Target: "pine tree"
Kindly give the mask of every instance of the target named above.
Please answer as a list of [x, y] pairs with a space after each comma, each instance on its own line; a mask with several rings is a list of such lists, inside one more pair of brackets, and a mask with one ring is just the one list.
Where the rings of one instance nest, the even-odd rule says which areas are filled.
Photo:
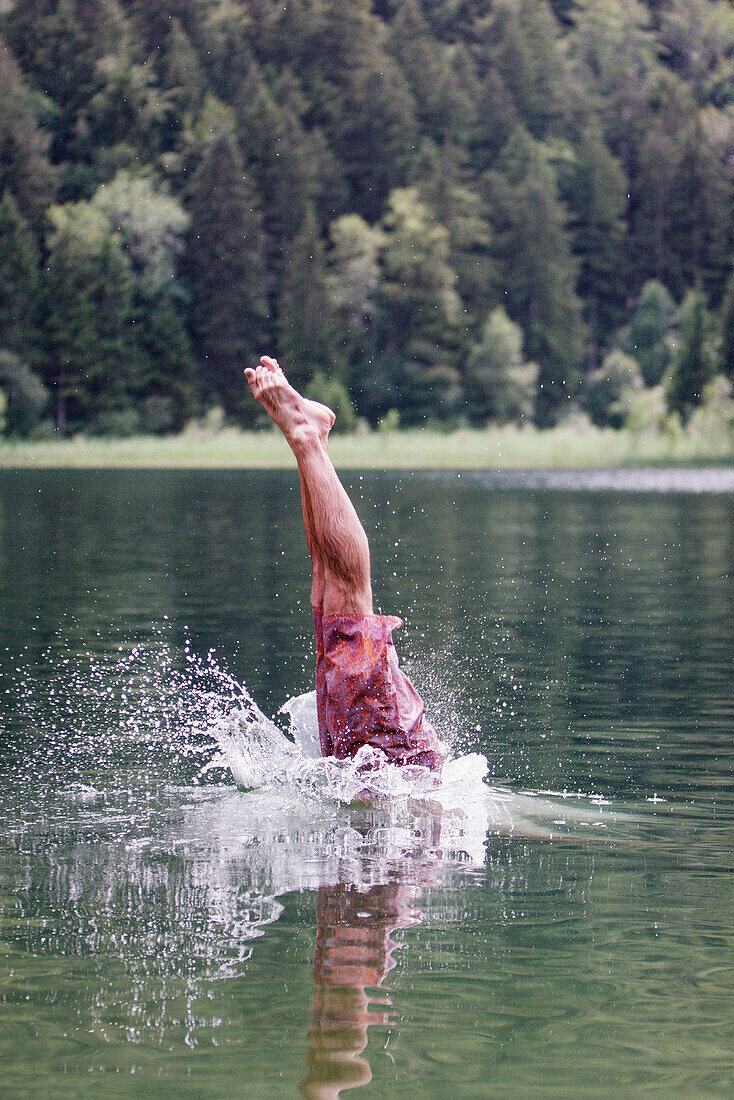
[[69, 153], [81, 153], [83, 144], [78, 124], [82, 113], [98, 86], [94, 45], [76, 15], [72, 0], [26, 0], [21, 4], [14, 5], [5, 20], [5, 31], [8, 41], [23, 69], [33, 80], [38, 89], [51, 98], [56, 108], [52, 117], [53, 138], [52, 157], [55, 163], [70, 159]]
[[487, 312], [498, 294], [498, 272], [492, 246], [492, 232], [486, 207], [478, 187], [474, 186], [464, 150], [447, 143], [440, 149], [430, 143], [425, 149], [420, 167], [420, 194], [448, 233], [449, 248], [448, 261], [451, 268], [456, 274], [456, 289], [466, 310], [465, 323], [473, 327]]
[[466, 139], [474, 114], [473, 103], [476, 91], [469, 66], [463, 72], [463, 80], [459, 81], [452, 61], [458, 50], [442, 43], [431, 33], [416, 0], [405, 0], [392, 24], [390, 38], [391, 49], [408, 81], [415, 97], [422, 130], [439, 143], [444, 141], [461, 142]]
[[85, 202], [52, 208], [50, 216], [54, 229], [49, 239], [49, 258], [45, 283], [46, 312], [49, 346], [44, 378], [55, 393], [57, 425], [62, 432], [71, 423], [98, 421], [102, 427], [105, 419], [128, 408], [134, 398], [137, 382], [131, 318], [131, 288], [125, 260], [104, 216]]
[[334, 336], [334, 317], [328, 290], [323, 244], [320, 237], [314, 210], [309, 206], [299, 231], [284, 252], [284, 264], [277, 309], [277, 352], [288, 365], [289, 376], [298, 386], [303, 386], [318, 374], [329, 376], [342, 373], [344, 364], [339, 358]]
[[638, 143], [637, 128], [647, 112], [651, 86], [658, 71], [658, 47], [650, 28], [651, 18], [649, 6], [636, 0], [575, 0], [571, 13], [574, 26], [566, 41], [567, 52], [580, 85], [597, 101], [605, 138], [629, 176], [633, 170]]
[[0, 434], [4, 429], [9, 434], [26, 435], [38, 422], [48, 403], [48, 392], [34, 372], [13, 352], [0, 348], [0, 430]]
[[704, 387], [714, 374], [714, 357], [712, 352], [710, 327], [704, 296], [699, 291], [690, 291], [681, 308], [680, 334], [676, 354], [673, 361], [666, 391], [666, 399], [669, 410], [678, 412], [683, 420], [687, 420], [694, 408], [701, 403]]
[[587, 129], [578, 148], [570, 201], [574, 251], [580, 261], [577, 291], [584, 304], [584, 312], [589, 334], [589, 369], [595, 369], [599, 364], [601, 351], [623, 320], [629, 284], [625, 246], [625, 228], [623, 219], [626, 205], [627, 182], [621, 166], [608, 150], [598, 129], [595, 125]]
[[313, 105], [313, 122], [320, 125], [343, 170], [352, 199], [352, 207], [373, 223], [383, 212], [390, 190], [406, 182], [414, 158], [417, 142], [416, 104], [405, 76], [396, 62], [381, 46], [381, 24], [371, 12], [368, 0], [324, 0], [319, 7], [319, 24], [311, 40], [304, 79], [304, 85]]
[[474, 347], [467, 361], [466, 372], [467, 403], [471, 419], [478, 424], [490, 420], [501, 423], [529, 419], [533, 416], [537, 385], [537, 368], [535, 364], [526, 362], [523, 355], [523, 337], [521, 329], [511, 321], [501, 307], [496, 307], [485, 321], [480, 341]]
[[678, 310], [672, 297], [665, 286], [656, 280], [648, 280], [641, 289], [633, 315], [628, 325], [618, 336], [620, 348], [638, 362], [645, 385], [652, 387], [658, 385], [664, 377], [670, 363], [673, 349], [673, 336], [678, 320]]
[[546, 0], [501, 0], [496, 6], [493, 27], [493, 62], [505, 86], [511, 95], [521, 121], [534, 137], [542, 138], [549, 134], [567, 133], [574, 111], [578, 106], [578, 94], [570, 75], [559, 38], [559, 28]]
[[39, 353], [40, 291], [40, 263], [36, 242], [10, 191], [5, 191], [0, 202], [0, 347], [14, 352], [30, 363], [35, 362]]
[[498, 169], [486, 177], [488, 207], [493, 220], [506, 307], [509, 316], [524, 330], [526, 354], [539, 366], [536, 418], [541, 425], [552, 423], [575, 390], [584, 353], [584, 327], [581, 316], [581, 306], [575, 292], [576, 266], [571, 254], [565, 211], [558, 197], [555, 174], [542, 148], [522, 129], [518, 129], [504, 148]]
[[152, 302], [145, 303], [145, 309], [140, 311], [136, 328], [136, 339], [140, 368], [138, 395], [142, 409], [145, 429], [155, 433], [180, 430], [193, 411], [197, 394], [197, 368], [189, 337], [181, 315], [169, 295], [164, 295]]
[[447, 418], [457, 411], [460, 398], [459, 364], [465, 352], [465, 332], [462, 323], [462, 304], [456, 290], [456, 275], [449, 262], [449, 234], [428, 205], [420, 199], [418, 188], [395, 189], [391, 194], [389, 209], [383, 221], [386, 243], [383, 260], [383, 276], [379, 287], [380, 323], [379, 341], [383, 349], [382, 364], [392, 363], [392, 386], [397, 395], [402, 422], [416, 423], [429, 417]]
[[204, 153], [191, 185], [188, 207], [191, 220], [181, 272], [191, 295], [191, 327], [194, 349], [201, 365], [201, 378], [205, 396], [222, 402], [229, 414], [245, 416], [251, 404], [245, 401], [242, 379], [243, 364], [256, 359], [263, 346], [267, 332], [267, 314], [262, 220], [254, 188], [244, 170], [241, 155], [232, 137], [225, 134], [214, 141]]
[[2, 38], [0, 38], [0, 192], [11, 190], [21, 211], [35, 229], [40, 226], [44, 210], [53, 197], [55, 175], [48, 158], [48, 139], [40, 130], [29, 107], [30, 95], [18, 65]]
[[721, 343], [719, 359], [719, 365], [721, 372], [734, 382], [734, 273], [729, 277], [720, 312]]

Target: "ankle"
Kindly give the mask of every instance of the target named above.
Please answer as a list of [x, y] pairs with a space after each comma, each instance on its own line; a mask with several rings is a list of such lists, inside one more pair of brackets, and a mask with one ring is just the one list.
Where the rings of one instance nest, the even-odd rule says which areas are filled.
[[328, 433], [323, 426], [317, 424], [307, 418], [292, 423], [284, 434], [289, 445], [296, 455], [312, 452], [319, 449], [328, 455]]

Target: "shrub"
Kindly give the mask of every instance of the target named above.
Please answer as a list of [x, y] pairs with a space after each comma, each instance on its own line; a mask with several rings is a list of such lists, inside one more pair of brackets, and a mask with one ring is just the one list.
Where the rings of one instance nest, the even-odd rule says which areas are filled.
[[607, 355], [599, 368], [589, 374], [583, 383], [581, 399], [583, 408], [587, 411], [592, 422], [599, 427], [608, 426], [620, 428], [624, 421], [624, 409], [623, 400], [629, 392], [640, 391], [643, 387], [643, 382], [638, 364], [634, 358], [617, 349]]
[[48, 403], [48, 391], [34, 372], [15, 354], [6, 350], [0, 350], [0, 387], [4, 393], [5, 404], [4, 427], [9, 434], [27, 435], [38, 422]]
[[537, 365], [523, 359], [523, 334], [519, 326], [513, 323], [502, 308], [498, 307], [487, 317], [481, 339], [469, 356], [466, 369], [466, 390], [469, 416], [474, 423], [482, 423], [491, 420], [501, 424], [522, 420], [533, 416], [538, 373]]
[[305, 395], [309, 398], [320, 402], [328, 406], [337, 415], [333, 431], [344, 433], [351, 432], [356, 428], [357, 420], [355, 411], [346, 388], [338, 378], [329, 378], [319, 371], [314, 376], [306, 388]]

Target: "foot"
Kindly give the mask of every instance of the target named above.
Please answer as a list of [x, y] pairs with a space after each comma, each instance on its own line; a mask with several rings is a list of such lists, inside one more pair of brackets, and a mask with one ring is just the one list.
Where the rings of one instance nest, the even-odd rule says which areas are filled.
[[325, 441], [335, 419], [335, 414], [325, 405], [305, 398], [291, 386], [276, 360], [269, 356], [262, 356], [258, 368], [246, 368], [244, 372], [253, 394], [291, 445], [317, 440]]

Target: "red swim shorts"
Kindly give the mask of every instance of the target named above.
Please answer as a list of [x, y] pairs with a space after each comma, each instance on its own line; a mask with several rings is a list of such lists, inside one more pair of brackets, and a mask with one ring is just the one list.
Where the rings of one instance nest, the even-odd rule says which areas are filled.
[[383, 750], [391, 763], [421, 765], [435, 771], [440, 771], [445, 756], [433, 728], [424, 717], [424, 704], [411, 682], [400, 669], [391, 635], [394, 629], [403, 625], [398, 617], [375, 615], [357, 617], [322, 615], [319, 609], [313, 608], [317, 649], [316, 685], [318, 720], [322, 755], [344, 759], [353, 756], [364, 745], [368, 744]]

